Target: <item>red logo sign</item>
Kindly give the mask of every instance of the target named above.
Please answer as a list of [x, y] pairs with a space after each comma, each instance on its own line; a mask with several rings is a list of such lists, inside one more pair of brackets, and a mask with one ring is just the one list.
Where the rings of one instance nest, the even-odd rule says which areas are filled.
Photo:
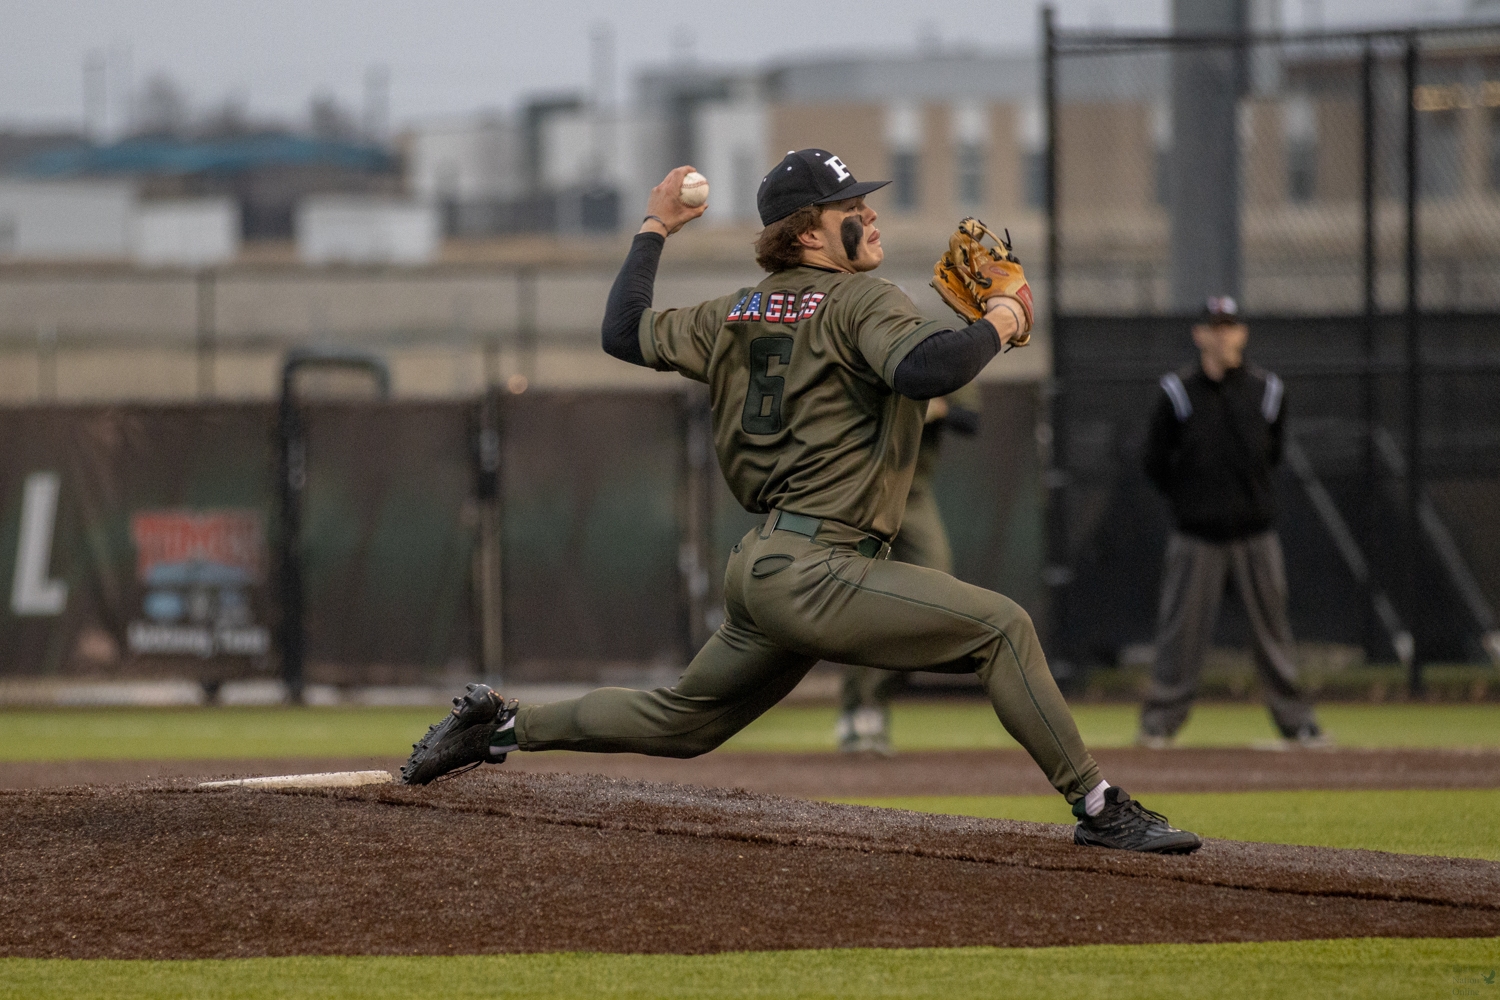
[[260, 513], [253, 510], [190, 511], [186, 510], [157, 510], [137, 513], [131, 519], [132, 536], [137, 552], [137, 571], [139, 580], [148, 581], [156, 567], [197, 563], [239, 570], [247, 580], [258, 581], [262, 575], [264, 559], [264, 535]]

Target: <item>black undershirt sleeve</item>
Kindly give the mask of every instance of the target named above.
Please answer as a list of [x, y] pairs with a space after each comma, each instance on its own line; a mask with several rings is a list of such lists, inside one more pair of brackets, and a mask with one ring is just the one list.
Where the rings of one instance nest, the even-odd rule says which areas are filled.
[[605, 352], [618, 359], [642, 366], [650, 367], [640, 348], [638, 330], [642, 314], [652, 305], [655, 277], [665, 239], [661, 234], [638, 233], [633, 239], [629, 253], [617, 276], [608, 298], [602, 326], [602, 345]]
[[1000, 350], [1000, 338], [994, 326], [985, 319], [980, 319], [964, 329], [940, 331], [919, 342], [897, 366], [893, 379], [893, 387], [898, 394], [913, 399], [929, 399], [946, 395], [969, 383]]

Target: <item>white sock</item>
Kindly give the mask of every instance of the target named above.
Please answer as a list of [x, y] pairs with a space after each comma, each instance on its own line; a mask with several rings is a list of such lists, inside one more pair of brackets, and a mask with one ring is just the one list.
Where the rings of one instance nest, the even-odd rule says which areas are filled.
[[1086, 814], [1090, 816], [1097, 816], [1105, 806], [1105, 792], [1110, 786], [1108, 782], [1101, 779], [1100, 783], [1087, 793], [1084, 800]]

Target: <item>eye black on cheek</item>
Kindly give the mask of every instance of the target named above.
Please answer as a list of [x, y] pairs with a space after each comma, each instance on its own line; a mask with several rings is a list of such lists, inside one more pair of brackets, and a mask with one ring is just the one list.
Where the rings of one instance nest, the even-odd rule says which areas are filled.
[[859, 247], [864, 235], [864, 227], [862, 222], [857, 216], [848, 216], [842, 222], [840, 229], [840, 235], [847, 258], [852, 261], [856, 259]]

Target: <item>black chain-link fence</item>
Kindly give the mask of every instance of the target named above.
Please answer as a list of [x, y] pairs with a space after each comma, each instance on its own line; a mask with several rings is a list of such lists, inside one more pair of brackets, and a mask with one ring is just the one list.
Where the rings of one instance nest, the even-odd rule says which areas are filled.
[[[1150, 641], [1168, 517], [1141, 473], [1140, 451], [1160, 375], [1194, 359], [1189, 328], [1208, 295], [1234, 295], [1251, 328], [1251, 359], [1286, 379], [1290, 444], [1280, 486], [1294, 626], [1299, 638], [1360, 643], [1372, 657], [1405, 661], [1418, 688], [1422, 661], [1500, 657], [1495, 608], [1500, 601], [1500, 417], [1500, 27], [1295, 36], [1133, 37], [1061, 34], [1048, 26], [1044, 86], [1048, 112], [1049, 304], [1053, 322], [1055, 377], [1050, 429], [1048, 586], [1054, 643], [1072, 663], [1112, 661], [1126, 644]], [[1244, 624], [1225, 624], [1228, 642]]]

